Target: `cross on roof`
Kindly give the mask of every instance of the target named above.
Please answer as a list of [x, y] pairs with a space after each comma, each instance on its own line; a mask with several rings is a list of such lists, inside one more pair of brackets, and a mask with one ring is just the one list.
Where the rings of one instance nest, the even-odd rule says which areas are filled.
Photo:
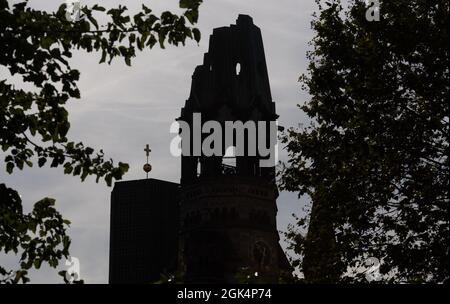
[[149, 148], [149, 144], [146, 144], [146, 148], [143, 150], [146, 152], [146, 156], [148, 157], [150, 152], [151, 152], [151, 149]]

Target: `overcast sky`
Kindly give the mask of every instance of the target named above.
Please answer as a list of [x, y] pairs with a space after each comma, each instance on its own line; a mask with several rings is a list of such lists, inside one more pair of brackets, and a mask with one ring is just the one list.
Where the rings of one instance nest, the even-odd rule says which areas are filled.
[[[180, 109], [189, 95], [192, 74], [196, 66], [202, 63], [213, 28], [234, 24], [239, 14], [249, 14], [262, 31], [272, 95], [276, 104], [280, 125], [287, 127], [296, 126], [306, 120], [305, 115], [295, 106], [307, 100], [306, 92], [302, 92], [297, 80], [300, 74], [306, 71], [307, 62], [306, 55], [313, 34], [310, 28], [313, 11], [317, 9], [314, 0], [285, 0], [281, 1], [257, 0], [205, 0], [200, 9], [199, 27], [203, 37], [199, 45], [191, 41], [184, 47], [168, 47], [164, 50], [156, 49], [139, 52], [129, 68], [120, 58], [110, 65], [98, 63], [101, 54], [78, 52], [71, 61], [71, 66], [81, 72], [79, 86], [82, 99], [70, 101], [68, 106], [71, 124], [69, 139], [79, 141], [97, 149], [103, 149], [108, 157], [130, 164], [130, 169], [124, 179], [129, 180], [146, 178], [141, 166], [145, 163], [144, 145], [148, 143], [151, 147], [150, 163], [153, 167], [150, 177], [179, 183], [180, 173], [180, 160], [171, 156], [169, 152], [169, 145], [173, 135], [169, 133], [169, 126], [180, 113]], [[7, 175], [4, 169], [0, 171], [0, 182], [19, 191], [22, 197], [26, 213], [30, 211], [33, 203], [46, 196], [56, 198], [56, 208], [72, 222], [69, 232], [72, 239], [71, 255], [80, 259], [81, 267], [81, 277], [88, 283], [108, 283], [110, 194], [111, 190], [103, 183], [96, 184], [92, 177], [81, 183], [79, 178], [62, 175], [62, 169], [46, 169], [30, 168]], [[288, 222], [293, 222], [292, 213], [300, 213], [302, 204], [293, 193], [281, 193], [278, 202], [278, 229], [285, 230]], [[119, 4], [126, 5], [133, 14], [143, 3], [159, 12], [164, 9], [177, 11], [178, 0], [139, 1], [108, 1], [100, 3], [107, 7], [115, 7]], [[44, 267], [39, 271], [32, 271], [31, 278], [33, 283], [60, 283], [61, 279], [53, 268]], [[29, 0], [32, 7], [54, 11], [64, 0]], [[16, 269], [18, 258], [1, 255], [0, 265]], [[280, 160], [286, 160], [286, 154], [280, 149]], [[81, 0], [82, 4], [92, 4], [96, 1]], [[6, 77], [5, 71], [0, 71], [1, 80]], [[65, 269], [63, 260], [61, 269]]]

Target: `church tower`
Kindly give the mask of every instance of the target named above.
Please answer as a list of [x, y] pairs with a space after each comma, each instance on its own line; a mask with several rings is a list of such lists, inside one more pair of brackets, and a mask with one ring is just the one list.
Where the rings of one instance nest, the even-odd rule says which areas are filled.
[[[223, 133], [222, 156], [193, 155], [193, 144], [189, 144], [190, 154], [182, 156], [180, 207], [179, 262], [179, 269], [184, 272], [186, 282], [235, 282], [238, 275], [244, 272], [258, 272], [258, 276], [264, 281], [276, 282], [281, 271], [289, 271], [290, 266], [279, 244], [279, 237], [276, 225], [277, 208], [276, 203], [278, 192], [275, 182], [275, 160], [268, 166], [261, 166], [262, 156], [257, 151], [256, 155], [248, 153], [256, 142], [254, 134], [246, 132], [244, 136], [245, 140], [244, 154], [237, 156], [230, 152], [237, 143], [237, 135], [233, 134], [232, 145], [227, 147]], [[182, 143], [193, 138], [193, 113], [200, 113], [202, 121], [217, 121], [223, 126], [227, 122], [265, 122], [267, 127], [265, 132], [266, 147], [271, 149], [272, 156], [275, 151], [275, 146], [270, 146], [270, 122], [274, 123], [277, 117], [271, 95], [263, 45], [260, 29], [254, 25], [251, 16], [239, 15], [236, 24], [229, 27], [215, 28], [210, 38], [208, 52], [204, 55], [203, 64], [196, 67], [192, 77], [192, 83], [190, 95], [181, 111], [180, 121], [188, 122], [191, 132], [189, 139], [181, 133]], [[203, 139], [209, 134], [202, 134]]]

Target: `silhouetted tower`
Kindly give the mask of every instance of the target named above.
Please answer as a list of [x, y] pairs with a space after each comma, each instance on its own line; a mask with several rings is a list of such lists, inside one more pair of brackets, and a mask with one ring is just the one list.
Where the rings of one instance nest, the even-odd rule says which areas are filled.
[[[239, 156], [234, 159], [220, 156], [182, 156], [180, 222], [179, 268], [185, 272], [187, 282], [227, 282], [234, 281], [237, 274], [244, 271], [256, 271], [267, 280], [275, 282], [281, 269], [289, 271], [290, 267], [279, 244], [279, 237], [276, 226], [276, 200], [278, 193], [274, 179], [275, 173], [274, 163], [268, 167], [260, 167], [260, 156], [248, 156], [249, 148], [246, 144], [244, 156]], [[193, 75], [190, 95], [181, 111], [180, 120], [188, 122], [193, 130], [192, 121], [193, 113], [201, 113], [202, 121], [215, 120], [223, 125], [225, 121], [267, 121], [266, 139], [269, 146], [269, 122], [277, 119], [275, 105], [272, 101], [262, 39], [260, 29], [254, 25], [251, 16], [239, 15], [236, 25], [214, 29], [209, 42], [209, 51], [204, 56], [203, 64], [196, 67]], [[229, 147], [225, 147], [225, 134], [223, 134], [222, 156]], [[193, 146], [191, 141], [190, 150], [193, 155]], [[236, 145], [236, 135], [232, 145]], [[271, 147], [273, 154], [276, 147]]]

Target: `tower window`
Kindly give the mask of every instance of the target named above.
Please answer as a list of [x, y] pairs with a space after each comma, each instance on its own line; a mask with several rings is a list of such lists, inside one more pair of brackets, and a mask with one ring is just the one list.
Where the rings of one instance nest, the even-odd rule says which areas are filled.
[[199, 160], [197, 163], [197, 176], [198, 178], [201, 174], [201, 163]]
[[239, 62], [236, 64], [236, 75], [239, 76], [241, 71], [241, 66]]
[[235, 146], [229, 146], [226, 150], [222, 160], [223, 165], [234, 166], [235, 168], [236, 164]]

